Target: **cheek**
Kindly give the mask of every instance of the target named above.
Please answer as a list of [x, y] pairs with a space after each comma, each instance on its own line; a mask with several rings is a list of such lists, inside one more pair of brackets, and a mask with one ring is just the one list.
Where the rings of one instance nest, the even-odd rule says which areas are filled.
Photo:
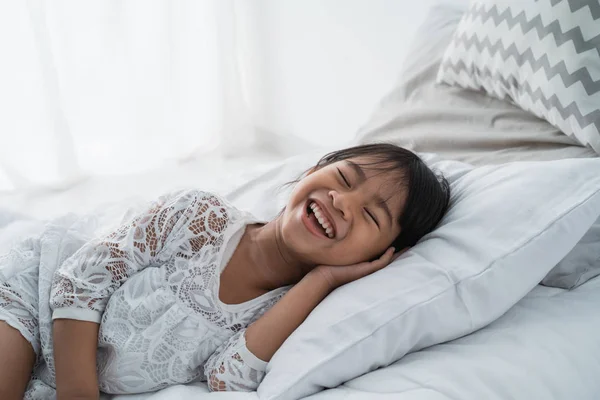
[[360, 235], [355, 235], [351, 237], [347, 237], [342, 241], [333, 246], [324, 256], [328, 257], [330, 265], [349, 265], [372, 260], [382, 254], [388, 246], [387, 241], [383, 240], [380, 236], [375, 235], [370, 231]]
[[289, 209], [296, 207], [305, 201], [310, 191], [308, 186], [302, 181], [295, 185], [288, 199], [286, 207]]
[[391, 242], [388, 238], [383, 236], [379, 231], [375, 231], [372, 229], [364, 229], [353, 237], [349, 239], [345, 246], [350, 254], [353, 254], [357, 262], [370, 261], [379, 256], [390, 246]]
[[328, 243], [319, 241], [315, 242], [312, 234], [306, 232], [298, 217], [299, 208], [287, 206], [282, 216], [282, 234], [285, 244], [300, 258], [315, 265], [349, 265], [372, 260], [382, 254], [390, 244], [376, 230], [366, 226], [355, 227], [350, 234], [340, 241]]

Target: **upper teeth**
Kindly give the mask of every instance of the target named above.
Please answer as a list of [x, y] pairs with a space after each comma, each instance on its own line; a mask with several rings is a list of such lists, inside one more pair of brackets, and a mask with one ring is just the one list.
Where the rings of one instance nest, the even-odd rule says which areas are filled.
[[315, 204], [314, 202], [310, 204], [310, 208], [312, 209], [314, 213], [316, 218], [320, 224], [325, 230], [326, 233], [329, 238], [333, 238], [333, 227], [327, 219], [324, 214], [316, 203]]

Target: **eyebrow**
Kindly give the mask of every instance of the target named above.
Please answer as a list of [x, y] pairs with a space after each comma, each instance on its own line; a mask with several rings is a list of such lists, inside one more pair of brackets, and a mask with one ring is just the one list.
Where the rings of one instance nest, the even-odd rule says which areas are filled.
[[[364, 171], [361, 166], [350, 160], [346, 160], [346, 162], [355, 172], [359, 178], [359, 183], [363, 183], [366, 179], [366, 175]], [[390, 226], [393, 226], [393, 218], [390, 210], [386, 202], [378, 195], [376, 195], [376, 200], [380, 208], [382, 208], [388, 218]]]
[[348, 160], [346, 160], [346, 162], [355, 172], [359, 177], [359, 183], [363, 183], [366, 179], [366, 175], [362, 168], [357, 164], [352, 161]]

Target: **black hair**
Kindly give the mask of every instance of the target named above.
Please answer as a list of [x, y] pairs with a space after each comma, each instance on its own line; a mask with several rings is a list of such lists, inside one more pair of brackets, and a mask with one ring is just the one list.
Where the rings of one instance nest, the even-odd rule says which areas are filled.
[[447, 210], [450, 198], [450, 188], [448, 182], [442, 174], [434, 171], [416, 154], [404, 148], [389, 143], [376, 143], [357, 146], [331, 152], [322, 157], [313, 169], [316, 170], [339, 161], [360, 157], [368, 157], [368, 162], [362, 161], [358, 164], [384, 173], [397, 172], [399, 179], [398, 185], [407, 189], [407, 198], [400, 213], [399, 222], [402, 231], [392, 244], [396, 251], [415, 245], [422, 237], [433, 230], [442, 218]]

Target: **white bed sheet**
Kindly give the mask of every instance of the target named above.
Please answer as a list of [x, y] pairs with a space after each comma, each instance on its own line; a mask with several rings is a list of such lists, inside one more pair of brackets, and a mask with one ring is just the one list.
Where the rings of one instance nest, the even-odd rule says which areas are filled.
[[[17, 193], [0, 193], [0, 208], [7, 209], [36, 219], [49, 219], [69, 212], [84, 213], [89, 212], [109, 204], [115, 204], [154, 199], [165, 192], [186, 187], [194, 187], [219, 193], [224, 193], [248, 181], [265, 169], [284, 159], [282, 155], [266, 152], [257, 153], [231, 158], [204, 155], [197, 159], [181, 163], [165, 164], [159, 168], [142, 173], [125, 175], [101, 176], [94, 177], [68, 188], [49, 188], [28, 190]], [[0, 228], [3, 223], [0, 218]]]

